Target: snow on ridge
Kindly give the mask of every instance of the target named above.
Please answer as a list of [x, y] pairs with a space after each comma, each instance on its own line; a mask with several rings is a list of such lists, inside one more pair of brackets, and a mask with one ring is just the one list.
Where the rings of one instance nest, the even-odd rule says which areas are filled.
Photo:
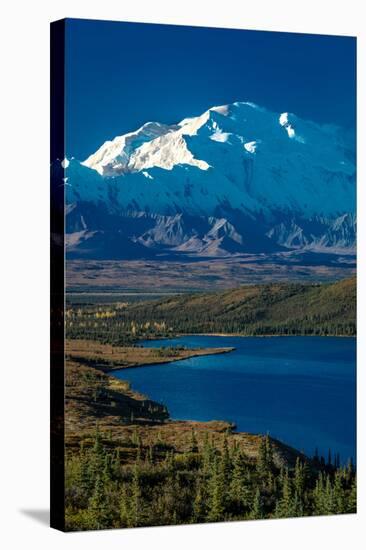
[[279, 120], [280, 125], [284, 127], [287, 131], [288, 135], [291, 139], [295, 137], [295, 131], [290, 121], [290, 114], [287, 112], [285, 112], [280, 115]]
[[142, 175], [148, 179], [154, 179], [152, 175], [151, 177], [151, 174], [148, 173], [150, 172], [144, 171], [142, 171]]
[[219, 129], [209, 136], [212, 141], [220, 142], [223, 143], [227, 142], [231, 134], [232, 133], [224, 132], [223, 132]]
[[209, 109], [209, 111], [213, 111], [218, 113], [224, 116], [227, 116], [229, 113], [230, 109], [230, 105], [228, 104], [224, 105], [222, 105], [213, 107]]
[[178, 131], [167, 135], [163, 135], [149, 142], [145, 143], [137, 149], [131, 157], [129, 163], [130, 171], [142, 171], [140, 170], [156, 167], [171, 170], [178, 164], [185, 164], [197, 167], [203, 170], [208, 170], [209, 164], [205, 161], [196, 159], [188, 148], [185, 139], [181, 133]]
[[208, 120], [210, 116], [210, 111], [206, 111], [202, 116], [185, 119], [178, 124], [170, 126], [152, 122], [146, 123], [136, 131], [116, 137], [111, 141], [107, 141], [93, 154], [88, 157], [82, 164], [97, 171], [104, 176], [114, 176], [153, 167], [157, 167], [170, 170], [177, 164], [185, 164], [194, 166], [204, 170], [208, 169], [209, 165], [206, 161], [195, 158], [189, 149], [183, 136], [195, 136], [197, 132]]
[[256, 151], [258, 143], [257, 141], [253, 141], [249, 142], [243, 144], [244, 148], [247, 152], [254, 154]]
[[179, 123], [180, 129], [177, 131], [183, 134], [191, 136], [196, 135], [198, 130], [207, 122], [210, 116], [210, 110], [206, 110], [202, 115], [188, 119], [184, 119], [183, 121]]
[[147, 122], [137, 130], [123, 135], [107, 141], [94, 153], [89, 156], [82, 164], [97, 171], [102, 175], [111, 175], [122, 172], [127, 167], [130, 154], [140, 142], [149, 141], [167, 133], [174, 131], [176, 127], [162, 124], [158, 122]]
[[295, 132], [296, 119], [295, 115], [291, 114], [287, 112], [285, 112], [280, 115], [279, 120], [280, 125], [285, 128], [290, 139], [294, 139], [299, 142], [301, 143], [305, 143], [306, 142], [303, 136], [298, 135], [296, 131]]
[[203, 113], [195, 117], [189, 117], [185, 118], [178, 123], [178, 126], [185, 129], [184, 133], [192, 135], [194, 134], [189, 132], [193, 132], [196, 133], [197, 130], [208, 121], [211, 112], [216, 112], [224, 116], [228, 115], [230, 111], [230, 105], [229, 104], [225, 105], [215, 106], [208, 109]]
[[258, 110], [263, 111], [267, 110], [253, 102], [247, 101], [238, 101], [233, 104], [238, 107], [239, 107], [242, 105], [244, 105], [252, 108]]
[[199, 129], [207, 123], [210, 118], [212, 112], [218, 113], [223, 116], [228, 116], [230, 113], [230, 104], [215, 106], [208, 109], [203, 114], [196, 117], [185, 118], [180, 122], [178, 124], [180, 127], [183, 134], [191, 136], [196, 135]]
[[289, 119], [289, 113], [287, 112], [283, 112], [285, 113], [280, 114], [279, 121], [280, 125], [283, 126], [288, 126], [286, 125], [290, 124]]

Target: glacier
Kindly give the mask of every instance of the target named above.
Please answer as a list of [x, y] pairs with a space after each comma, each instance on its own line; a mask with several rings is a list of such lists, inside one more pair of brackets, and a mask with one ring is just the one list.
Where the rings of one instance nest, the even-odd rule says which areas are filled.
[[128, 249], [128, 257], [150, 257], [154, 254], [212, 256], [239, 255], [255, 251], [265, 253], [284, 250], [306, 250], [354, 254], [356, 245], [356, 169], [354, 136], [336, 125], [322, 125], [302, 119], [291, 113], [275, 113], [250, 102], [236, 102], [231, 104], [213, 107], [198, 116], [190, 117], [171, 125], [150, 121], [138, 129], [108, 141], [81, 163], [73, 157], [54, 163], [53, 171], [65, 181], [65, 193], [68, 210], [66, 218], [67, 236], [67, 250], [75, 257], [99, 257], [103, 248], [103, 256], [124, 257], [123, 248]]

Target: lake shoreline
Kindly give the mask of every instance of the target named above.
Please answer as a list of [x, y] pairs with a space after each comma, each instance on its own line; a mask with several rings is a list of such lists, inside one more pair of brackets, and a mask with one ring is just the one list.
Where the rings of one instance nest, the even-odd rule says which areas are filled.
[[288, 338], [290, 337], [299, 338], [352, 338], [357, 339], [357, 335], [346, 335], [332, 334], [322, 335], [306, 334], [308, 335], [300, 334], [268, 334], [262, 335], [250, 334], [250, 335], [239, 333], [178, 333], [168, 336], [160, 336], [144, 337], [137, 341], [138, 342], [146, 341], [167, 340], [171, 340], [182, 337], [193, 337], [198, 336], [211, 337], [224, 337], [247, 338]]
[[136, 368], [157, 366], [164, 365], [168, 365], [168, 364], [186, 360], [197, 357], [204, 357], [212, 355], [218, 355], [228, 353], [235, 351], [236, 347], [226, 347], [222, 348], [207, 348], [187, 350], [191, 352], [187, 357], [172, 357], [162, 361], [156, 362], [151, 362], [135, 364], [127, 365], [117, 365], [113, 367], [104, 367], [100, 369], [106, 373], [112, 373], [118, 370], [124, 370]]

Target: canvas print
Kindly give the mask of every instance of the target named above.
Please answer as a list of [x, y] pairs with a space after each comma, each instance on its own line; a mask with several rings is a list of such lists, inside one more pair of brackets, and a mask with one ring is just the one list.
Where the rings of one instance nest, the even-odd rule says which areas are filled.
[[74, 531], [356, 513], [356, 38], [350, 37], [67, 19], [51, 24], [51, 271], [52, 283], [51, 524], [61, 530]]

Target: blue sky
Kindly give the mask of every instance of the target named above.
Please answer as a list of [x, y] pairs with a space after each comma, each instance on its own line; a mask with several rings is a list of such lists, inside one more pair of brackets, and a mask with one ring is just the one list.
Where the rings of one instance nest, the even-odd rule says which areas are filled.
[[334, 123], [351, 128], [355, 126], [356, 52], [356, 39], [345, 37], [156, 25], [68, 19], [66, 28], [66, 154], [83, 160], [106, 140], [135, 129], [147, 121], [154, 120], [166, 123], [174, 123], [186, 117], [200, 114], [209, 107], [236, 101], [251, 101], [277, 112], [289, 111], [321, 123]]

